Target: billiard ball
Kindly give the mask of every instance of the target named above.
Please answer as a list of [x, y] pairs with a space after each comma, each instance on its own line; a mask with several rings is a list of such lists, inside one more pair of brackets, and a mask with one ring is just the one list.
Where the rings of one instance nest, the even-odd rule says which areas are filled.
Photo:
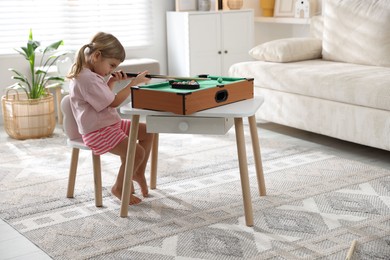
[[222, 83], [223, 81], [223, 80], [220, 76], [217, 80], [218, 83]]

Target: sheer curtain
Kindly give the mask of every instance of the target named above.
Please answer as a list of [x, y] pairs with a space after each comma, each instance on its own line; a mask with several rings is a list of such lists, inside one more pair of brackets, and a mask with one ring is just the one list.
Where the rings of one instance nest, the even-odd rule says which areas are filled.
[[111, 33], [117, 37], [126, 48], [134, 48], [147, 46], [151, 44], [153, 32], [152, 11], [152, 0], [118, 0], [112, 1], [100, 0], [0, 0], [0, 54], [15, 53], [14, 48], [25, 46], [28, 36], [30, 28], [33, 30], [34, 39], [40, 41], [44, 45], [60, 40], [64, 40], [65, 48], [69, 49], [76, 50], [82, 45], [89, 42], [91, 38], [96, 32], [101, 31]]

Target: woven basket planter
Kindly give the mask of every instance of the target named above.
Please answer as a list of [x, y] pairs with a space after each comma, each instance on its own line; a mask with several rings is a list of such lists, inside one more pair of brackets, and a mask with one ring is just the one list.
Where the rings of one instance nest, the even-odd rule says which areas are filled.
[[38, 138], [50, 136], [54, 131], [56, 123], [55, 118], [54, 98], [51, 93], [45, 97], [38, 99], [28, 99], [26, 94], [17, 92], [12, 94], [7, 91], [6, 95], [2, 96], [1, 100], [2, 104], [2, 111], [4, 122], [4, 126], [5, 130], [10, 137], [23, 140], [24, 139]]

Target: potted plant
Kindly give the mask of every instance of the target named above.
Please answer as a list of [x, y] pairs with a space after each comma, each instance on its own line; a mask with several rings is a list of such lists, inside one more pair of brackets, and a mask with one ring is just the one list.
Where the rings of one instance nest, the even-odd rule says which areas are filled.
[[[7, 88], [6, 94], [2, 98], [2, 109], [5, 129], [9, 136], [18, 139], [38, 138], [49, 136], [53, 133], [55, 126], [55, 117], [54, 100], [53, 95], [47, 90], [51, 87], [58, 86], [58, 83], [65, 80], [61, 77], [48, 75], [50, 69], [56, 62], [58, 58], [66, 54], [66, 52], [55, 52], [63, 44], [62, 40], [53, 43], [43, 49], [40, 49], [40, 42], [34, 40], [32, 30], [30, 30], [28, 41], [26, 46], [15, 50], [27, 60], [29, 67], [29, 75], [26, 75], [12, 68], [9, 69], [15, 74], [12, 78], [19, 82]], [[36, 63], [36, 59], [39, 59], [39, 63]]]

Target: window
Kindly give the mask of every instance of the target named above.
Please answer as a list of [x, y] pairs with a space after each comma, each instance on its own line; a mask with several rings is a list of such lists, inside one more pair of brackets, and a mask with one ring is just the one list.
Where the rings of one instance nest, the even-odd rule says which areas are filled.
[[43, 46], [59, 40], [64, 40], [66, 48], [76, 50], [88, 42], [96, 32], [101, 31], [111, 33], [119, 39], [125, 48], [129, 48], [147, 46], [151, 44], [153, 32], [152, 19], [152, 7], [151, 0], [117, 0], [113, 1], [99, 0], [0, 0], [0, 54], [11, 53], [15, 53], [14, 49], [25, 45], [28, 38], [30, 27], [33, 31], [34, 39], [40, 41]]

